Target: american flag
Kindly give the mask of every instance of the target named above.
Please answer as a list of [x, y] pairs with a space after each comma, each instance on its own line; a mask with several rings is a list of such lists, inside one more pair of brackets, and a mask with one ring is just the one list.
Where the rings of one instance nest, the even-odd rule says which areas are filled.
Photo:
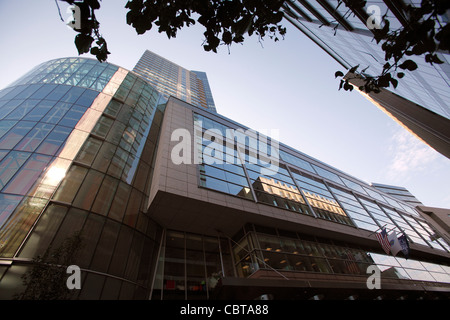
[[346, 256], [347, 260], [345, 260], [345, 265], [346, 265], [349, 272], [349, 273], [354, 274], [359, 274], [361, 273], [355, 258], [353, 254], [351, 252], [347, 251], [346, 252]]
[[384, 251], [388, 254], [390, 253], [390, 244], [389, 242], [387, 233], [385, 228], [383, 228], [381, 232], [376, 234], [377, 239], [381, 245]]

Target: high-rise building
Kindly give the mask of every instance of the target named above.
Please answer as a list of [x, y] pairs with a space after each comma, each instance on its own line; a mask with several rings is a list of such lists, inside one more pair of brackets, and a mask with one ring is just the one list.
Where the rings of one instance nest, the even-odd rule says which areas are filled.
[[146, 80], [155, 88], [167, 98], [173, 96], [196, 106], [202, 107], [215, 112], [216, 108], [206, 73], [199, 71], [190, 71], [148, 50], [146, 50], [132, 70]]
[[[66, 248], [75, 234], [83, 240], [77, 253], [70, 256], [70, 264], [80, 267], [80, 289], [69, 290], [69, 298], [76, 299], [351, 299], [447, 298], [450, 292], [450, 247], [446, 230], [435, 228], [410, 204], [219, 114], [171, 96], [168, 100], [138, 74], [114, 65], [83, 58], [66, 58], [47, 61], [0, 92], [0, 299], [8, 299], [37, 287], [45, 290], [50, 285], [27, 273], [36, 265], [35, 257], [50, 257], [55, 249]], [[376, 237], [382, 228], [406, 237], [410, 250], [394, 254], [385, 252]], [[371, 288], [369, 275], [380, 285]], [[33, 284], [22, 282], [24, 273]]]
[[[403, 27], [407, 27], [404, 8], [408, 4], [420, 5], [420, 1], [405, 0], [367, 1], [364, 9], [354, 13], [345, 5], [346, 1], [330, 0], [288, 0], [283, 6], [286, 20], [312, 40], [347, 70], [355, 66], [359, 65], [358, 73], [363, 70], [366, 75], [376, 76], [380, 74], [386, 61], [384, 52], [374, 39], [374, 29], [370, 23], [374, 13], [378, 12], [378, 17], [385, 16], [390, 22], [391, 31]], [[450, 158], [450, 55], [439, 51], [438, 56], [444, 63], [431, 65], [425, 61], [424, 57], [407, 56], [418, 64], [418, 69], [414, 71], [402, 70], [406, 75], [399, 80], [398, 87], [392, 90], [382, 89], [380, 93], [362, 93], [373, 103], [419, 138], [442, 154]], [[349, 81], [357, 86], [364, 84], [362, 80], [354, 79]]]

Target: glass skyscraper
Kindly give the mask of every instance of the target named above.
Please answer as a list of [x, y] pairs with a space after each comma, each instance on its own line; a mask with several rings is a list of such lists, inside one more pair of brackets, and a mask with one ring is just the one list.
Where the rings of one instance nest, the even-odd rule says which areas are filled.
[[206, 73], [199, 71], [190, 71], [148, 50], [146, 50], [132, 70], [145, 79], [155, 88], [166, 97], [173, 96], [197, 106], [205, 108], [211, 111], [217, 111], [209, 84]]
[[[172, 96], [168, 99], [147, 80], [136, 73], [111, 64], [80, 58], [64, 58], [45, 62], [0, 92], [0, 299], [10, 299], [28, 289], [21, 277], [33, 268], [37, 256], [61, 246], [71, 235], [79, 233], [83, 245], [71, 262], [81, 268], [81, 289], [70, 290], [71, 299], [260, 299], [262, 295], [276, 299], [346, 299], [351, 295], [360, 299], [446, 298], [450, 291], [450, 247], [447, 233], [426, 220], [414, 206], [319, 161], [208, 109]], [[387, 254], [374, 236], [383, 228], [407, 237], [410, 249], [409, 256]], [[380, 270], [381, 288], [372, 290], [367, 287], [368, 266], [375, 266]]]
[[[363, 10], [354, 13], [345, 5], [345, 1], [338, 6], [338, 0], [288, 0], [283, 6], [286, 20], [312, 40], [347, 70], [355, 66], [359, 65], [358, 73], [363, 70], [365, 74], [375, 76], [380, 74], [385, 63], [385, 54], [381, 47], [374, 39], [373, 29], [367, 27], [368, 21], [371, 14], [366, 11], [371, 5], [378, 8], [381, 16], [385, 15], [390, 24], [391, 31], [406, 26], [404, 7], [408, 4], [420, 5], [420, 1], [405, 0], [385, 1], [367, 1]], [[399, 81], [396, 89], [383, 89], [380, 94], [370, 93], [364, 95], [395, 120], [402, 124], [428, 144], [444, 155], [450, 157], [450, 91], [450, 55], [439, 51], [437, 55], [443, 64], [430, 64], [426, 62], [423, 56], [407, 56], [418, 64], [418, 69], [414, 71], [402, 70], [406, 75]], [[363, 84], [353, 80], [356, 87]], [[442, 19], [449, 19], [448, 12]]]

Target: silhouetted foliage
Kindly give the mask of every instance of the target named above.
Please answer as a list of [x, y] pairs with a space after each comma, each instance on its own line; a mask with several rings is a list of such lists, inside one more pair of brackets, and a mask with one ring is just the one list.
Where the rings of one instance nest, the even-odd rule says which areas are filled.
[[[386, 18], [386, 13], [382, 18], [381, 28], [373, 29], [374, 39], [381, 47], [385, 54], [385, 63], [381, 74], [373, 76], [365, 73], [365, 69], [356, 75], [356, 77], [363, 78], [365, 83], [358, 88], [362, 91], [379, 93], [380, 88], [387, 88], [391, 86], [395, 89], [398, 85], [398, 80], [405, 76], [404, 70], [412, 71], [418, 68], [417, 64], [411, 59], [406, 58], [409, 56], [423, 56], [426, 62], [432, 64], [440, 64], [445, 63], [439, 59], [438, 52], [450, 52], [450, 28], [443, 16], [450, 7], [450, 1], [446, 0], [422, 0], [420, 7], [415, 7], [411, 5], [407, 5], [402, 12], [402, 23], [403, 27], [393, 30], [390, 29], [390, 22]], [[367, 1], [361, 0], [338, 0], [339, 5], [343, 3], [353, 12], [363, 11]], [[341, 80], [339, 88], [350, 91], [354, 88], [349, 84], [350, 76]], [[350, 69], [348, 73], [356, 73], [359, 65]], [[335, 77], [342, 77], [343, 73], [339, 71], [335, 73]]]
[[55, 249], [49, 247], [42, 256], [38, 256], [33, 259], [33, 267], [22, 276], [23, 283], [26, 289], [22, 292], [14, 297], [18, 300], [62, 300], [69, 299], [71, 295], [71, 291], [67, 287], [66, 282], [69, 275], [67, 273], [67, 267], [73, 264], [75, 256], [82, 246], [82, 238], [78, 232], [73, 235], [65, 239], [61, 245]]
[[[280, 10], [284, 0], [165, 0], [129, 0], [125, 6], [128, 10], [126, 17], [127, 24], [131, 25], [139, 35], [151, 30], [154, 25], [158, 27], [158, 32], [167, 34], [168, 38], [176, 37], [178, 30], [198, 23], [205, 27], [204, 38], [203, 50], [217, 52], [218, 45], [223, 44], [229, 46], [233, 43], [242, 43], [246, 34], [250, 36], [255, 34], [262, 39], [267, 36], [275, 41], [287, 31], [279, 24], [283, 18], [283, 14]], [[97, 57], [98, 61], [106, 61], [108, 53], [105, 39], [100, 34], [99, 29], [100, 23], [95, 19], [94, 11], [100, 8], [99, 0], [86, 0], [82, 1], [68, 0], [60, 0], [71, 4], [75, 4], [82, 7], [83, 25], [75, 39], [76, 46], [80, 54], [89, 52]], [[95, 39], [97, 46], [92, 47]]]
[[[267, 36], [275, 41], [286, 34], [286, 29], [280, 24], [283, 18], [282, 6], [285, 0], [133, 0], [129, 0], [125, 6], [128, 10], [126, 17], [127, 24], [131, 25], [138, 34], [143, 34], [156, 26], [159, 33], [165, 33], [169, 38], [176, 37], [178, 30], [199, 23], [205, 28], [203, 50], [216, 52], [219, 45], [231, 46], [232, 43], [243, 43], [245, 35], [256, 35], [261, 39]], [[347, 72], [355, 73], [356, 77], [363, 78], [366, 83], [358, 89], [368, 92], [379, 92], [380, 88], [392, 86], [396, 88], [399, 80], [405, 76], [404, 70], [414, 71], [418, 65], [411, 59], [404, 58], [410, 56], [423, 56], [426, 62], [432, 64], [442, 64], [437, 52], [450, 52], [450, 27], [442, 17], [450, 7], [450, 0], [422, 0], [420, 8], [409, 5], [402, 9], [403, 27], [396, 30], [390, 30], [390, 24], [384, 14], [380, 28], [374, 30], [374, 39], [385, 52], [385, 63], [381, 74], [373, 76], [365, 73], [367, 68], [357, 73], [359, 65], [352, 68]], [[95, 17], [94, 11], [100, 8], [99, 0], [59, 0], [80, 6], [82, 15], [82, 27], [76, 30], [75, 44], [80, 54], [91, 52], [100, 61], [106, 61], [109, 54], [106, 41], [99, 32], [100, 24]], [[365, 12], [366, 0], [338, 0], [337, 7], [344, 5], [349, 9], [345, 16]], [[352, 91], [353, 87], [349, 82], [349, 78], [344, 77], [340, 82], [339, 89]], [[344, 73], [339, 70], [334, 77], [343, 77]], [[335, 33], [340, 22], [336, 22]]]

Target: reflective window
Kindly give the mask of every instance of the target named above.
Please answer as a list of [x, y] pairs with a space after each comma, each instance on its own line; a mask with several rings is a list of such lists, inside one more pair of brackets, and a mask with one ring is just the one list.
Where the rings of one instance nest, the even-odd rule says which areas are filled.
[[245, 228], [247, 234], [233, 245], [233, 252], [235, 256], [236, 268], [240, 277], [247, 277], [261, 269], [268, 270], [283, 270], [337, 274], [367, 275], [367, 268], [371, 265], [376, 265], [381, 271], [382, 280], [387, 278], [420, 280], [425, 281], [450, 282], [450, 277], [447, 271], [448, 266], [388, 255], [367, 251], [346, 243], [329, 240], [324, 241], [311, 235], [299, 234], [277, 230], [270, 232], [257, 226], [250, 225]]
[[32, 99], [44, 99], [50, 92], [54, 90], [57, 85], [55, 84], [44, 84], [29, 98]]
[[[211, 135], [203, 133], [210, 129], [217, 129], [225, 138], [226, 127], [209, 119], [196, 114], [194, 117], [195, 121], [201, 121], [203, 131], [198, 133], [203, 137], [201, 148], [201, 152], [203, 163], [199, 165], [200, 181], [200, 186], [249, 199], [253, 199], [253, 197], [239, 157], [236, 149], [228, 147], [223, 139], [217, 140]], [[212, 131], [207, 132], [212, 134]]]
[[29, 157], [30, 153], [11, 151], [0, 163], [0, 189], [4, 187], [16, 173]]
[[14, 126], [17, 122], [15, 121], [0, 121], [0, 138]]
[[20, 196], [8, 195], [0, 193], [0, 228], [4, 224], [9, 217], [10, 215], [15, 209], [22, 199]]
[[65, 179], [63, 179], [61, 185], [57, 190], [53, 198], [53, 199], [67, 203], [71, 203], [77, 192], [88, 170], [88, 169], [73, 165], [68, 171], [66, 175]]
[[8, 100], [12, 98], [7, 96], [9, 95], [8, 94], [13, 91], [18, 89], [20, 87], [16, 87], [12, 86], [11, 87], [5, 88], [1, 90], [0, 91], [0, 101], [4, 100]]
[[12, 87], [8, 89], [2, 90], [3, 95], [2, 95], [1, 99], [3, 100], [7, 100], [14, 99], [19, 93], [25, 89], [26, 89], [27, 86], [15, 86], [17, 87]]
[[329, 186], [334, 194], [346, 211], [346, 212], [352, 219], [352, 220], [358, 227], [372, 231], [376, 231], [380, 228], [377, 224], [355, 197], [354, 195], [348, 192], [338, 188]]
[[25, 195], [38, 178], [42, 173], [44, 169], [48, 164], [52, 157], [37, 154], [33, 154], [26, 163], [15, 176], [8, 184], [3, 190], [3, 192], [7, 193]]
[[51, 108], [49, 112], [45, 115], [41, 121], [44, 122], [55, 124], [57, 124], [67, 112], [70, 108], [72, 105], [68, 103], [60, 102], [59, 101], [56, 105]]
[[46, 99], [51, 100], [59, 101], [70, 89], [71, 88], [70, 86], [60, 85], [59, 84], [48, 96], [47, 94]]
[[325, 178], [341, 185], [345, 185], [344, 184], [341, 179], [338, 175], [331, 172], [327, 170], [322, 168], [315, 165], [313, 165], [314, 168], [319, 175]]
[[49, 124], [42, 123], [38, 123], [20, 142], [15, 148], [16, 150], [33, 152], [47, 136], [54, 126]]
[[[105, 86], [117, 70], [119, 67], [93, 60], [77, 58], [73, 59], [58, 59], [49, 61], [41, 64], [16, 81], [13, 85], [35, 83], [58, 84], [65, 84], [72, 86], [87, 88], [91, 88], [98, 91], [102, 91]], [[13, 96], [19, 93], [18, 91], [11, 94]], [[34, 90], [38, 90], [37, 86]], [[42, 97], [43, 93], [40, 94]], [[60, 96], [57, 100], [61, 98]]]
[[83, 93], [75, 103], [82, 106], [87, 107], [91, 106], [92, 103], [98, 95], [98, 92], [93, 90], [85, 90]]
[[72, 87], [63, 97], [61, 100], [61, 101], [70, 103], [74, 103], [79, 99], [81, 95], [86, 89], [79, 87]]
[[302, 173], [292, 168], [292, 174], [297, 184], [302, 190], [307, 199], [308, 203], [312, 206], [314, 211], [318, 217], [328, 220], [350, 225], [353, 225], [352, 221], [348, 217], [343, 208], [342, 208], [328, 189], [326, 185], [317, 179]]
[[26, 86], [24, 90], [22, 90], [19, 94], [14, 97], [14, 99], [27, 99], [35, 92], [43, 85], [41, 84], [36, 84], [32, 85]]
[[86, 112], [87, 108], [85, 107], [74, 105], [65, 115], [59, 123], [59, 125], [70, 127], [75, 127], [75, 126], [84, 114]]
[[429, 246], [411, 226], [407, 221], [405, 221], [406, 216], [399, 213], [394, 210], [387, 208], [383, 207], [384, 211], [393, 219], [402, 231], [407, 235], [409, 239], [416, 243], [418, 243], [422, 244], [426, 246]]
[[280, 153], [281, 159], [299, 168], [315, 173], [315, 172], [310, 163], [304, 160], [297, 157], [293, 156], [282, 150], [280, 150]]
[[354, 190], [355, 191], [360, 192], [358, 193], [366, 194], [365, 189], [358, 183], [352, 181], [343, 177], [340, 177], [343, 182], [344, 182], [346, 186]]
[[0, 119], [2, 119], [4, 118], [13, 110], [24, 101], [22, 100], [9, 100], [11, 101], [4, 102], [0, 109]]
[[50, 134], [44, 140], [36, 151], [36, 152], [48, 155], [56, 155], [56, 153], [60, 148], [63, 143], [68, 137], [72, 130], [73, 129], [61, 126], [56, 126]]
[[22, 103], [13, 111], [8, 114], [5, 118], [5, 119], [10, 120], [20, 120], [31, 110], [35, 107], [38, 102], [38, 100], [27, 100]]
[[35, 123], [26, 121], [21, 121], [16, 124], [8, 133], [4, 135], [2, 139], [0, 139], [0, 149], [13, 149], [16, 144], [34, 127]]
[[231, 258], [227, 241], [213, 237], [209, 237], [200, 235], [178, 232], [169, 230], [166, 235], [163, 258], [164, 266], [162, 269], [165, 273], [158, 276], [155, 282], [155, 288], [159, 294], [159, 298], [166, 300], [177, 299], [207, 299], [217, 285], [220, 279], [224, 276], [223, 271], [229, 276], [233, 275], [231, 269]]
[[36, 121], [40, 121], [48, 112], [55, 105], [55, 101], [45, 100], [41, 100], [24, 118], [23, 120]]

